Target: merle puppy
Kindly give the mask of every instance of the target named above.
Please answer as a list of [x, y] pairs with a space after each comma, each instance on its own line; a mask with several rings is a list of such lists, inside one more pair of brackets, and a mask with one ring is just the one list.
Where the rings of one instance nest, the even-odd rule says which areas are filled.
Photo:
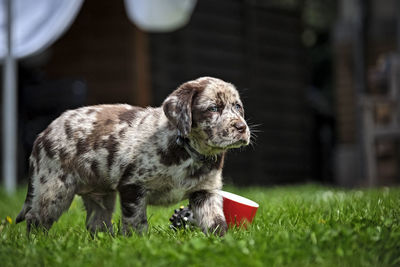
[[198, 79], [184, 83], [167, 97], [162, 106], [157, 108], [141, 108], [123, 104], [90, 106], [67, 111], [54, 121], [36, 139], [30, 159], [30, 177], [27, 195], [24, 205], [16, 220], [17, 223], [26, 220], [28, 233], [32, 226], [39, 226], [49, 230], [52, 225], [70, 205], [76, 193], [81, 196], [87, 212], [86, 225], [91, 232], [112, 230], [111, 219], [118, 191], [121, 201], [123, 230], [126, 235], [132, 230], [139, 232], [147, 230], [146, 205], [169, 205], [188, 198], [197, 223], [204, 232], [213, 231], [223, 235], [227, 228], [222, 209], [222, 199], [218, 192], [222, 185], [221, 175], [225, 152], [231, 148], [235, 148], [249, 144], [250, 138], [250, 131], [244, 119], [244, 110], [238, 93], [234, 86], [219, 79], [208, 77], [203, 77]]

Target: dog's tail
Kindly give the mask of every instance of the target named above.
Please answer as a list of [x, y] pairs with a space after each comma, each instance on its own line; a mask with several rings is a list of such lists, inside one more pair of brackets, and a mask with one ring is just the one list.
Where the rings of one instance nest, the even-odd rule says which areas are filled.
[[22, 208], [22, 209], [16, 218], [15, 222], [18, 223], [19, 223], [25, 220], [25, 217], [26, 215], [32, 207], [32, 199], [34, 195], [33, 180], [32, 173], [33, 175], [33, 164], [28, 164], [30, 165], [29, 168], [28, 185], [28, 189], [26, 199]]

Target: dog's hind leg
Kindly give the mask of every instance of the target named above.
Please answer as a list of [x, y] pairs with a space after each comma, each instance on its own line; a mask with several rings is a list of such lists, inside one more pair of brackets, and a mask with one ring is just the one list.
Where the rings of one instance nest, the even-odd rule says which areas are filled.
[[76, 185], [74, 177], [71, 175], [67, 175], [62, 171], [58, 171], [55, 173], [50, 172], [47, 177], [43, 175], [35, 176], [33, 180], [33, 184], [35, 189], [34, 195], [32, 199], [31, 209], [27, 213], [25, 217], [27, 224], [27, 230], [29, 234], [32, 227], [40, 227], [45, 230], [49, 230], [53, 223], [57, 221], [64, 211], [68, 209], [74, 197], [76, 190]]
[[93, 234], [100, 231], [103, 232], [107, 231], [113, 234], [113, 229], [111, 220], [114, 209], [116, 196], [116, 192], [112, 192], [105, 195], [83, 195], [82, 197], [87, 214], [86, 219], [86, 226], [89, 231]]

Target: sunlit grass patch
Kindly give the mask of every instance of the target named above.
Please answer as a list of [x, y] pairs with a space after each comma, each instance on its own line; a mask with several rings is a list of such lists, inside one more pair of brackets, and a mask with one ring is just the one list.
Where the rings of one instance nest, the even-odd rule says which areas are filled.
[[[142, 236], [124, 237], [120, 235], [114, 236], [104, 233], [92, 238], [85, 228], [85, 213], [81, 199], [77, 196], [70, 208], [53, 227], [47, 235], [39, 232], [32, 235], [30, 239], [26, 238], [25, 223], [15, 225], [14, 219], [22, 205], [25, 195], [25, 189], [20, 189], [15, 196], [9, 197], [1, 190], [0, 197], [0, 258], [1, 266], [55, 266], [169, 266], [173, 264], [179, 266], [349, 266], [400, 266], [400, 188], [386, 188], [371, 190], [344, 190], [311, 185], [303, 186], [264, 188], [245, 188], [227, 187], [226, 190], [249, 198], [259, 203], [260, 207], [253, 223], [247, 230], [233, 229], [224, 237], [207, 236], [197, 229], [191, 230], [174, 231], [170, 229], [168, 218], [172, 215], [174, 208], [187, 204], [187, 200], [170, 207], [149, 207], [147, 212], [149, 220], [149, 232]], [[120, 216], [119, 206], [113, 216], [114, 230], [118, 231]]]

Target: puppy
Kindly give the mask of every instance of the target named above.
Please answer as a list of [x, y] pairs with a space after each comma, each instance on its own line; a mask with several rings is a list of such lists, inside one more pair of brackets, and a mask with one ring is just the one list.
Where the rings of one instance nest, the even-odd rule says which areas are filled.
[[49, 125], [47, 129], [38, 135], [29, 160], [30, 172], [27, 196], [21, 212], [16, 219], [16, 223], [26, 220], [28, 234], [32, 226], [39, 226], [48, 230], [52, 225], [70, 205], [76, 193], [81, 196], [87, 213], [86, 222], [87, 227], [91, 232], [102, 231], [112, 231], [111, 219], [117, 192], [120, 194], [123, 232], [128, 235], [132, 230], [140, 233], [147, 230], [146, 205], [169, 205], [188, 198], [197, 223], [204, 232], [212, 231], [221, 235], [226, 232], [227, 226], [222, 209], [222, 199], [218, 192], [222, 185], [221, 175], [225, 152], [229, 149], [248, 145], [250, 141], [250, 131], [245, 121], [243, 106], [238, 93], [234, 86], [219, 79], [208, 77], [203, 77], [198, 79], [184, 83], [167, 97], [162, 106], [157, 108], [143, 108], [120, 104], [90, 106], [67, 111]]

